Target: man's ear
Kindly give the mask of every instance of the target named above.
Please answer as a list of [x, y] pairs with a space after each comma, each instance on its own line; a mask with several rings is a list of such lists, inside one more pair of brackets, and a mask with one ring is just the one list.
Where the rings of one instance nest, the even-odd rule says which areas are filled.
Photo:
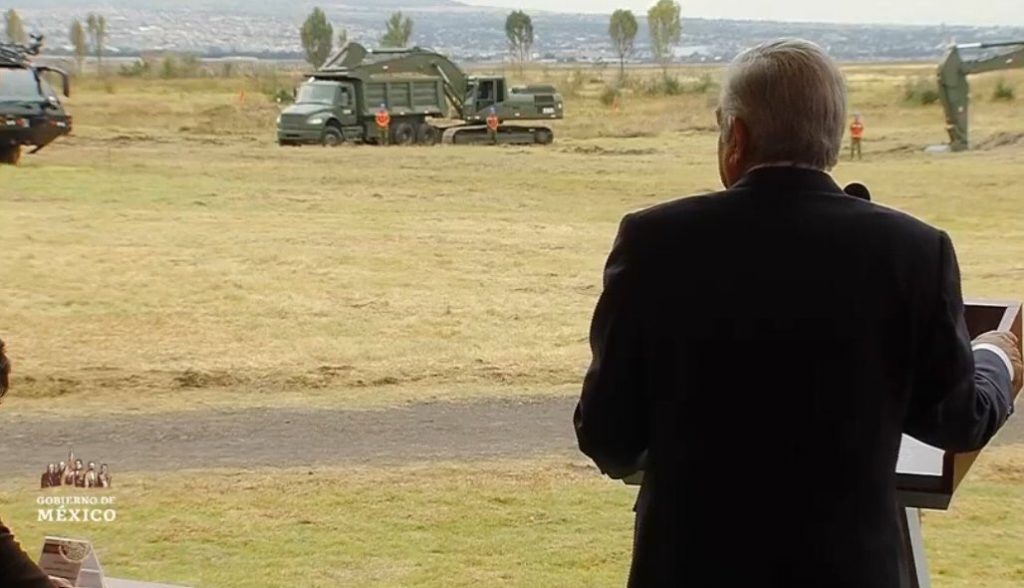
[[734, 118], [731, 125], [730, 132], [730, 138], [732, 150], [730, 156], [731, 164], [741, 169], [746, 167], [745, 165], [750, 145], [750, 136], [749, 129], [745, 122], [739, 118]]

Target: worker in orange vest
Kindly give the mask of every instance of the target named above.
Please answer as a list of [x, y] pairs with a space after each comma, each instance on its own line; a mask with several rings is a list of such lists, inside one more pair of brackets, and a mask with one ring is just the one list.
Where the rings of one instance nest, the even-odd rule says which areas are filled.
[[389, 144], [391, 117], [386, 105], [382, 103], [376, 114], [375, 118], [378, 131], [378, 144], [384, 146]]
[[862, 159], [862, 143], [865, 127], [862, 121], [859, 113], [854, 115], [854, 119], [850, 126], [851, 140], [851, 159]]
[[496, 113], [495, 107], [493, 106], [489, 108], [489, 113], [486, 119], [486, 123], [488, 131], [488, 135], [492, 144], [497, 145], [498, 141], [498, 129], [500, 124], [500, 120]]

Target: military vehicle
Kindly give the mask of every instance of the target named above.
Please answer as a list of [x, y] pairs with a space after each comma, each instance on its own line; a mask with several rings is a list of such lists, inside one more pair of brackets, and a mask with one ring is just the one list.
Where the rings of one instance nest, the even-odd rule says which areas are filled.
[[[438, 142], [465, 144], [490, 142], [485, 122], [492, 109], [502, 123], [497, 132], [499, 142], [519, 144], [551, 144], [555, 135], [549, 127], [538, 124], [503, 124], [510, 121], [534, 121], [563, 119], [564, 107], [562, 98], [552, 86], [510, 87], [503, 77], [471, 77], [445, 56], [422, 48], [369, 50], [353, 42], [340, 51], [298, 88], [295, 104], [282, 111], [277, 123], [279, 145], [311, 144], [337, 145], [345, 141], [375, 143], [379, 140], [374, 116], [383, 105], [391, 116], [390, 143], [400, 145], [432, 145]], [[450, 124], [437, 124], [445, 118]]]
[[[968, 108], [970, 100], [970, 88], [967, 76], [981, 73], [1020, 68], [1024, 68], [1024, 41], [966, 44], [951, 47], [939, 68], [938, 74], [940, 98], [945, 111], [947, 130], [950, 137], [950, 149], [954, 151], [964, 151], [970, 149]], [[976, 59], [964, 59], [961, 51], [969, 50], [1002, 49], [1009, 47], [1014, 49]]]
[[23, 146], [35, 147], [30, 153], [37, 152], [58, 138], [71, 132], [72, 118], [66, 112], [56, 91], [46, 79], [47, 74], [61, 79], [62, 93], [66, 98], [71, 94], [68, 74], [56, 68], [33, 64], [29, 58], [38, 54], [42, 46], [42, 36], [35, 36], [31, 45], [0, 43], [0, 164], [17, 164], [20, 159]]

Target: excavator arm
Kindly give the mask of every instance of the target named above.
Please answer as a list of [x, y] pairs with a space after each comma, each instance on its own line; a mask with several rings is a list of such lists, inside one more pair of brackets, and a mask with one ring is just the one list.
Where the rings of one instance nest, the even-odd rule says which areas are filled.
[[[976, 74], [1020, 68], [1024, 68], [1024, 41], [960, 45], [951, 47], [938, 71], [940, 99], [945, 110], [947, 130], [950, 137], [950, 145], [953, 151], [963, 151], [969, 149], [969, 116], [970, 88], [968, 76]], [[971, 60], [963, 59], [961, 50], [988, 49], [995, 48], [1014, 48], [990, 57]]]

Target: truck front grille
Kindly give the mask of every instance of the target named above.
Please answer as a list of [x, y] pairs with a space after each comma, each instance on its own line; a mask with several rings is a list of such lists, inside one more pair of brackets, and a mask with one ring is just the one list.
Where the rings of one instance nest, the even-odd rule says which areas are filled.
[[294, 128], [299, 127], [303, 127], [308, 117], [307, 115], [299, 114], [281, 114], [281, 126]]

